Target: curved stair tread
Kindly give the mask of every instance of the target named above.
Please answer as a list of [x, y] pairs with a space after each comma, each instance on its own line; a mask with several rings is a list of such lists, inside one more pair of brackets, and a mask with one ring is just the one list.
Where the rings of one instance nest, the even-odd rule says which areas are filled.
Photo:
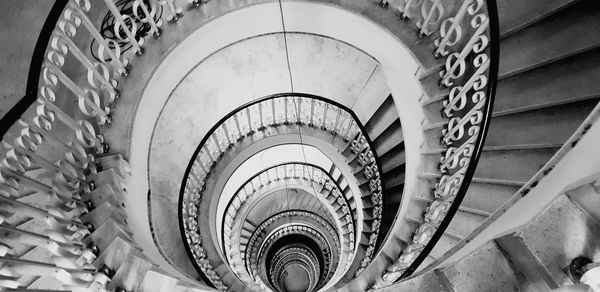
[[499, 72], [500, 79], [508, 77], [543, 65], [561, 58], [564, 58], [600, 46], [600, 4], [596, 1], [580, 1], [554, 14], [550, 17], [542, 19], [523, 30], [509, 36], [501, 41]]
[[600, 49], [595, 49], [567, 58], [556, 61], [546, 65], [499, 81], [497, 87], [494, 105], [494, 115], [501, 115], [557, 105], [570, 103], [590, 98], [600, 97], [600, 84], [596, 81], [600, 79]]

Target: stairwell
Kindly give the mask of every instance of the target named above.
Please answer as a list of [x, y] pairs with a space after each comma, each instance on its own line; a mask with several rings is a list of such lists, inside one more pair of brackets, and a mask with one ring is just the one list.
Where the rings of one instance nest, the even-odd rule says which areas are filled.
[[[600, 5], [592, 1], [535, 1], [524, 3], [517, 1], [498, 1], [502, 40], [501, 41], [500, 73], [490, 130], [470, 188], [453, 220], [421, 269], [431, 263], [438, 264], [448, 257], [457, 243], [466, 238], [519, 189], [549, 160], [577, 128], [599, 101], [600, 55], [598, 44], [600, 37]], [[205, 291], [211, 288], [164, 270], [145, 254], [133, 238], [124, 211], [127, 192], [128, 162], [112, 148], [94, 159], [98, 171], [86, 174], [88, 182], [93, 182], [90, 192], [67, 199], [57, 196], [50, 177], [37, 169], [28, 169], [27, 174], [35, 179], [15, 194], [3, 188], [0, 206], [3, 238], [1, 248], [0, 286], [19, 291], [47, 291], [67, 288], [80, 291]], [[516, 233], [494, 240], [458, 263], [430, 271], [380, 291], [503, 291], [507, 290], [544, 291], [573, 283], [563, 271], [572, 258], [583, 254], [598, 261], [597, 246], [589, 239], [600, 238], [599, 221], [596, 206], [600, 206], [599, 187], [596, 182], [578, 188], [559, 198], [540, 215], [537, 220]], [[404, 137], [393, 99], [390, 95], [377, 108], [364, 126], [382, 163], [384, 196], [381, 232], [386, 235], [396, 219], [404, 189], [405, 159]], [[437, 139], [443, 122], [440, 117], [442, 92], [438, 91], [436, 71], [421, 76], [426, 93], [422, 101], [428, 117], [423, 126], [432, 132], [431, 140]], [[441, 176], [434, 165], [425, 165], [419, 179], [432, 183]], [[411, 199], [423, 211], [432, 200], [431, 192], [423, 192], [423, 196]], [[443, 149], [426, 147], [421, 151], [424, 156], [439, 157]], [[398, 238], [396, 250], [401, 250], [410, 238]], [[415, 215], [404, 219], [420, 224], [423, 220]], [[377, 250], [385, 239], [379, 238]]]

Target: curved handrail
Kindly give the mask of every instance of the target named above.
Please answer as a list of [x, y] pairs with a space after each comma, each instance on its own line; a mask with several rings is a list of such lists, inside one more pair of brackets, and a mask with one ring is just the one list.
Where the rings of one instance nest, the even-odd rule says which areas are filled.
[[[442, 131], [442, 143], [446, 146], [440, 161], [439, 170], [443, 175], [433, 188], [434, 201], [429, 204], [424, 215], [425, 220], [416, 230], [408, 247], [404, 249], [399, 259], [384, 272], [379, 281], [370, 288], [379, 288], [408, 277], [421, 265], [440, 239], [456, 213], [466, 193], [476, 169], [477, 163], [481, 153], [491, 118], [497, 79], [499, 56], [499, 39], [498, 18], [495, 0], [465, 0], [454, 7], [456, 15], [439, 22], [444, 16], [439, 14], [439, 19], [433, 22], [440, 25], [438, 38], [434, 41], [435, 47], [434, 56], [447, 58], [441, 73], [439, 85], [450, 89], [448, 98], [443, 101], [442, 116], [450, 120]], [[406, 6], [402, 7], [403, 17], [410, 18], [411, 9], [417, 9], [422, 4], [423, 19], [416, 21], [422, 35], [430, 35], [434, 32], [431, 27], [432, 10], [440, 9], [443, 15], [443, 5], [437, 0], [430, 8], [420, 2], [415, 6], [411, 6], [412, 1], [407, 0]], [[460, 43], [462, 34], [467, 34], [459, 28], [463, 21], [471, 25], [473, 31], [465, 43]], [[453, 50], [449, 48], [459, 43], [458, 49]], [[387, 5], [388, 0], [382, 0], [383, 4]], [[488, 13], [482, 12], [484, 5]], [[468, 14], [472, 18], [463, 20]]]
[[[344, 137], [345, 141], [351, 141], [351, 149], [364, 163], [364, 172], [370, 182], [369, 187], [372, 193], [380, 193], [379, 199], [385, 195], [381, 183], [381, 165], [373, 144], [367, 134], [366, 130], [354, 112], [340, 103], [316, 95], [304, 93], [278, 93], [254, 100], [238, 107], [226, 115], [213, 125], [198, 145], [194, 152], [186, 169], [182, 180], [178, 204], [178, 215], [180, 230], [186, 251], [191, 258], [195, 259], [205, 253], [199, 252], [197, 256], [192, 250], [188, 241], [200, 237], [195, 234], [188, 234], [187, 218], [184, 218], [185, 209], [190, 208], [191, 212], [190, 216], [194, 216], [193, 211], [196, 207], [189, 202], [199, 202], [204, 187], [204, 183], [210, 172], [210, 168], [216, 164], [220, 156], [224, 154], [227, 148], [234, 144], [233, 140], [242, 140], [244, 136], [253, 134], [255, 129], [253, 129], [249, 109], [253, 106], [259, 105], [259, 114], [260, 122], [255, 125], [257, 130], [265, 128], [265, 122], [262, 111], [263, 105], [271, 100], [272, 108], [272, 125], [277, 126], [281, 124], [302, 123], [300, 107], [302, 100], [298, 101], [298, 108], [296, 108], [296, 98], [311, 100], [313, 106], [317, 101], [324, 104], [324, 112], [320, 127], [326, 130], [332, 131], [337, 135]], [[331, 106], [339, 110], [333, 130], [327, 128], [327, 110]], [[278, 121], [275, 114], [274, 103], [276, 99], [284, 99], [285, 114], [282, 121]], [[382, 202], [378, 199], [378, 205], [373, 207], [373, 224], [377, 224], [382, 212]], [[296, 113], [296, 120], [288, 119], [288, 102], [288, 98], [292, 99]], [[238, 114], [242, 117], [247, 119], [248, 131], [242, 133]], [[237, 137], [232, 137], [227, 129], [227, 121], [233, 124], [237, 130]], [[349, 117], [347, 127], [342, 127], [346, 120], [339, 122], [340, 115], [342, 111]], [[227, 140], [227, 145], [221, 145], [216, 134], [220, 130], [225, 137], [220, 139]], [[361, 264], [361, 266], [368, 264], [375, 253], [371, 251]], [[374, 249], [378, 235], [369, 239], [369, 249]], [[193, 260], [194, 266], [198, 271], [203, 273], [206, 269], [198, 265], [197, 260]], [[308, 125], [317, 126], [314, 122], [312, 107]], [[338, 125], [345, 130], [345, 134], [337, 133]], [[199, 185], [191, 187], [187, 183], [193, 180]], [[210, 142], [217, 153], [211, 153], [209, 147]], [[202, 249], [200, 242], [194, 245]], [[246, 117], [240, 114], [245, 111]], [[379, 211], [375, 211], [377, 206], [379, 206]], [[201, 171], [201, 175], [195, 173]], [[378, 231], [379, 227], [373, 229]], [[201, 157], [204, 152], [204, 159]]]

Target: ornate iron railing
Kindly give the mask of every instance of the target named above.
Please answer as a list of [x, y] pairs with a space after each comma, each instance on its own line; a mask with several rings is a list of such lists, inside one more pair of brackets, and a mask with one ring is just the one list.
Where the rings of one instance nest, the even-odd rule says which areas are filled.
[[446, 58], [439, 74], [439, 86], [448, 89], [448, 95], [441, 98], [443, 108], [440, 115], [448, 121], [441, 132], [441, 143], [445, 148], [439, 164], [439, 170], [442, 175], [432, 190], [435, 200], [429, 204], [423, 217], [423, 222], [413, 236], [412, 241], [404, 250], [397, 261], [383, 274], [381, 279], [373, 288], [384, 287], [399, 278], [408, 277], [420, 266], [436, 244], [458, 209], [472, 179], [484, 142], [492, 111], [493, 100], [497, 79], [499, 43], [497, 14], [495, 0], [475, 0], [453, 1], [429, 0], [404, 0], [392, 1], [382, 0], [380, 6], [396, 8], [403, 18], [415, 22], [420, 36], [427, 36], [435, 41], [433, 54], [437, 58]]
[[342, 138], [350, 144], [350, 151], [355, 155], [364, 175], [368, 182], [368, 193], [362, 198], [370, 198], [372, 204], [369, 208], [370, 218], [368, 224], [372, 229], [365, 256], [360, 264], [359, 271], [368, 265], [374, 255], [382, 212], [382, 199], [383, 193], [381, 181], [380, 166], [373, 145], [361, 123], [352, 111], [339, 103], [314, 95], [299, 93], [281, 93], [253, 101], [236, 109], [224, 117], [209, 130], [194, 153], [185, 173], [180, 194], [180, 226], [188, 252], [195, 258], [203, 272], [211, 270], [203, 248], [198, 230], [197, 214], [206, 182], [212, 169], [229, 148], [239, 141], [269, 127], [296, 124], [320, 129]]
[[[24, 289], [20, 276], [51, 276], [70, 289], [104, 290], [109, 284], [118, 288], [119, 282], [110, 279], [114, 272], [108, 267], [97, 267], [96, 258], [101, 251], [90, 235], [101, 222], [94, 222], [94, 213], [103, 201], [99, 198], [115, 203], [124, 191], [120, 182], [127, 173], [126, 162], [118, 155], [104, 156], [110, 148], [99, 131], [111, 123], [111, 108], [119, 97], [118, 80], [131, 70], [127, 54], [123, 54], [113, 40], [104, 38], [90, 19], [92, 2], [88, 0], [56, 0], [41, 30], [30, 64], [25, 96], [3, 116], [0, 122], [0, 133], [2, 137], [2, 154], [0, 166], [0, 229], [3, 233], [0, 249], [0, 262], [5, 270], [0, 288]], [[164, 5], [167, 12], [172, 8], [173, 0], [160, 1], [134, 0], [134, 15], [124, 15], [113, 9], [113, 0], [104, 0], [112, 16], [118, 20], [117, 34], [127, 33], [123, 40], [131, 43], [137, 53], [141, 53], [143, 36], [136, 33], [132, 22], [125, 19], [147, 22], [156, 30], [160, 24], [156, 11]], [[36, 261], [21, 259], [19, 248], [25, 245], [45, 249], [52, 255], [51, 259]], [[16, 225], [30, 219], [46, 224], [40, 230]], [[93, 53], [81, 48], [81, 40], [94, 39]], [[98, 8], [99, 1], [94, 3], [95, 13], [107, 7]], [[27, 198], [33, 195], [41, 201], [29, 202]], [[116, 207], [115, 214], [123, 212]], [[113, 220], [120, 220], [117, 215]]]

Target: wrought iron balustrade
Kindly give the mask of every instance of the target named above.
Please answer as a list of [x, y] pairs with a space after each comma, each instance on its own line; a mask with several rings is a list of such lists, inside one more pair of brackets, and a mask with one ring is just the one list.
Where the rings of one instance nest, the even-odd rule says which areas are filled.
[[395, 9], [402, 18], [414, 23], [420, 36], [433, 41], [434, 49], [432, 53], [437, 58], [444, 60], [439, 72], [439, 86], [448, 90], [447, 94], [427, 102], [442, 102], [443, 107], [440, 114], [447, 121], [442, 129], [440, 142], [444, 149], [438, 168], [442, 176], [434, 186], [432, 192], [435, 200], [429, 204], [423, 217], [423, 222], [417, 229], [409, 245], [405, 248], [397, 261], [383, 274], [381, 280], [372, 287], [379, 288], [393, 283], [396, 279], [408, 277], [422, 264], [441, 236], [459, 207], [473, 176], [484, 142], [491, 115], [498, 71], [499, 39], [496, 5], [494, 0], [454, 0], [450, 1], [434, 0], [381, 0], [380, 6], [389, 9]]
[[[131, 15], [122, 14], [113, 1], [56, 0], [41, 30], [31, 61], [25, 96], [1, 118], [0, 129], [2, 139], [0, 171], [0, 229], [3, 233], [0, 249], [0, 262], [6, 271], [0, 288], [23, 289], [20, 277], [24, 275], [52, 277], [72, 289], [106, 289], [113, 271], [92, 265], [101, 250], [90, 239], [90, 235], [97, 226], [83, 219], [97, 207], [90, 195], [102, 191], [106, 184], [101, 171], [121, 169], [103, 156], [110, 149], [100, 132], [112, 122], [112, 109], [120, 98], [119, 81], [132, 70], [129, 59], [135, 53], [141, 54], [145, 36], [136, 35], [135, 21], [149, 24], [156, 36], [162, 21], [156, 14], [157, 9], [164, 10], [161, 16], [167, 19], [174, 10], [173, 0], [131, 0], [134, 8]], [[122, 51], [116, 40], [104, 37], [90, 16], [106, 12], [107, 7], [110, 15], [117, 20], [115, 35], [122, 41], [127, 42], [134, 48], [131, 53]], [[22, 244], [47, 250], [53, 257], [41, 262], [21, 259], [18, 248]], [[35, 231], [15, 226], [24, 219], [33, 219], [45, 225], [43, 230]], [[33, 195], [40, 197], [40, 202], [27, 202], [26, 198]], [[93, 40], [92, 46], [87, 40]]]

